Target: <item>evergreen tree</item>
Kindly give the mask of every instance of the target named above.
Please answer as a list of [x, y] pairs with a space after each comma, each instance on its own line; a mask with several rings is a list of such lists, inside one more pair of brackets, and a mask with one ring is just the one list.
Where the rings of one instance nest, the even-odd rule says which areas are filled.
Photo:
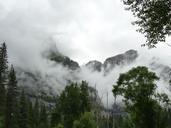
[[72, 127], [73, 121], [79, 118], [80, 114], [81, 114], [80, 105], [81, 101], [80, 100], [80, 90], [77, 84], [78, 83], [71, 83], [71, 85], [70, 86], [66, 86], [65, 90], [62, 93], [59, 99], [60, 110], [61, 112], [62, 117], [61, 117], [64, 122], [64, 126], [67, 128], [68, 128]]
[[65, 127], [61, 124], [56, 125], [58, 126], [52, 127], [55, 128], [63, 128]]
[[57, 102], [54, 109], [52, 111], [50, 125], [51, 123], [51, 127], [55, 127], [57, 124], [62, 123], [62, 115], [60, 110], [60, 106], [58, 102], [59, 100], [59, 98], [57, 98]]
[[45, 104], [42, 103], [40, 107], [40, 115], [39, 128], [48, 128], [49, 127], [48, 122], [48, 116]]
[[90, 100], [90, 98], [88, 90], [88, 83], [86, 81], [82, 81], [81, 85], [80, 86], [80, 96], [81, 100], [80, 98], [81, 102], [81, 107], [82, 111], [81, 109], [82, 113], [83, 113], [87, 111], [90, 111], [91, 107]]
[[27, 106], [28, 102], [26, 99], [24, 91], [22, 91], [21, 94], [19, 102], [19, 115], [18, 113], [19, 117], [18, 118], [19, 128], [28, 128], [28, 104]]
[[15, 73], [13, 66], [12, 65], [9, 73], [9, 79], [7, 91], [6, 109], [5, 122], [5, 128], [18, 128], [18, 123], [17, 118], [18, 114], [17, 105], [18, 90], [16, 78]]
[[86, 112], [83, 114], [82, 115], [79, 120], [74, 121], [73, 126], [73, 128], [96, 128], [96, 124], [94, 118], [93, 120], [93, 116], [90, 112]]
[[88, 84], [84, 81], [83, 80], [81, 84], [73, 83], [71, 83], [71, 84], [67, 86], [61, 94], [58, 100], [55, 110], [52, 114], [51, 118], [51, 122], [53, 127], [60, 123], [61, 123], [67, 128], [68, 128], [72, 127], [73, 123], [73, 121], [79, 119], [79, 118], [81, 115], [83, 113], [91, 110], [90, 99], [89, 93], [88, 90]]
[[8, 66], [7, 55], [7, 50], [6, 45], [4, 42], [0, 48], [0, 128], [3, 128], [5, 123], [4, 121], [5, 119], [5, 110], [6, 98], [5, 85], [6, 87], [7, 77]]
[[37, 97], [36, 99], [33, 110], [33, 118], [34, 124], [34, 128], [38, 128], [39, 124], [39, 119], [40, 115], [39, 117], [40, 113], [39, 109], [40, 111], [39, 106], [39, 102]]
[[28, 100], [28, 128], [34, 128], [34, 123], [33, 114], [34, 116], [33, 111], [33, 107], [32, 102]]

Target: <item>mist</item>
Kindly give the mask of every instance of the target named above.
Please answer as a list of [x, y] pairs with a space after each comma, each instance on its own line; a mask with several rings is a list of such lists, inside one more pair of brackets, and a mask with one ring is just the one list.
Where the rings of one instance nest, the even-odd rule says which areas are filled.
[[[126, 72], [133, 67], [140, 65], [149, 66], [152, 58], [156, 57], [159, 64], [160, 63], [170, 66], [171, 63], [169, 59], [171, 55], [170, 48], [165, 44], [157, 45], [157, 49], [149, 49], [141, 46], [145, 41], [144, 36], [136, 32], [136, 26], [132, 26], [131, 22], [135, 19], [129, 12], [124, 10], [124, 7], [121, 1], [109, 0], [77, 0], [73, 1], [63, 0], [12, 0], [0, 0], [0, 42], [6, 42], [8, 49], [9, 63], [16, 65], [14, 66], [23, 70], [39, 74], [41, 78], [46, 80], [52, 88], [58, 92], [62, 90], [67, 83], [68, 80], [77, 81], [85, 80], [92, 86], [97, 88], [100, 96], [105, 95], [108, 91], [111, 105], [113, 101], [112, 91], [112, 85], [114, 85], [120, 73]], [[132, 64], [120, 67], [121, 66], [116, 67], [105, 77], [103, 71], [99, 72], [93, 72], [82, 65], [91, 60], [98, 60], [102, 62], [108, 57], [127, 51], [130, 49], [134, 49], [138, 50], [140, 57]], [[44, 58], [42, 54], [52, 48], [78, 62], [81, 66], [81, 70], [77, 72], [73, 72], [69, 69]], [[166, 81], [166, 83], [161, 80], [159, 83], [159, 89], [168, 92], [168, 86]], [[156, 73], [160, 74], [160, 71], [156, 70]], [[168, 37], [167, 42], [169, 43], [170, 39]], [[105, 97], [102, 99], [105, 104]], [[162, 87], [164, 83], [166, 86]]]

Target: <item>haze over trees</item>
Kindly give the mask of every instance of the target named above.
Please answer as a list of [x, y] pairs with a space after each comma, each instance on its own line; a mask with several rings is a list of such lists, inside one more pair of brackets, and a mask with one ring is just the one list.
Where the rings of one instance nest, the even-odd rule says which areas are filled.
[[[48, 128], [48, 126], [46, 108], [44, 104], [42, 104], [39, 106], [28, 98], [28, 96], [26, 96], [25, 92], [21, 90], [22, 89], [18, 87], [17, 82], [16, 74], [13, 66], [12, 65], [10, 69], [8, 69], [8, 65], [7, 48], [5, 43], [3, 43], [0, 48], [0, 128], [37, 128], [41, 126], [41, 128], [43, 128], [42, 125], [42, 123], [45, 128]], [[36, 122], [38, 119], [38, 127], [36, 124], [37, 122]], [[34, 118], [35, 116], [37, 116], [35, 121]], [[35, 104], [33, 105], [32, 106], [32, 101]], [[35, 110], [33, 109], [36, 108]]]
[[[91, 87], [85, 80], [79, 83], [70, 81], [58, 95], [51, 97], [47, 96], [45, 101], [39, 93], [34, 97], [32, 97], [26, 92], [29, 91], [18, 86], [17, 76], [16, 75], [15, 66], [9, 64], [8, 61], [7, 47], [5, 43], [2, 43], [0, 47], [0, 128], [98, 128], [171, 128], [171, 106], [169, 97], [164, 93], [159, 93], [157, 89], [157, 82], [159, 78], [156, 74], [144, 66], [135, 67], [125, 73], [120, 74], [118, 79], [112, 90], [115, 100], [112, 108], [104, 107], [99, 97], [96, 88]], [[137, 19], [134, 24], [139, 26], [138, 31], [144, 34], [146, 38], [146, 45], [150, 48], [155, 47], [158, 42], [165, 42], [167, 36], [169, 36], [171, 31], [171, 0], [123, 0], [124, 3]], [[63, 57], [59, 55], [52, 54], [48, 57], [53, 61], [68, 67], [73, 67], [72, 70], [75, 70], [79, 68], [78, 64], [67, 57]], [[128, 52], [132, 55], [132, 53], [136, 53], [132, 58], [133, 61], [138, 56], [135, 51], [131, 50]], [[116, 103], [119, 95], [122, 99], [121, 102], [125, 104]], [[131, 59], [123, 55], [119, 55], [118, 58], [122, 57], [131, 60]], [[111, 58], [107, 61], [112, 63]], [[117, 64], [120, 61], [116, 61]], [[120, 63], [124, 63], [121, 60]], [[101, 68], [97, 70], [101, 71]], [[55, 102], [50, 102], [50, 100]]]
[[6, 92], [5, 87], [7, 83], [7, 71], [8, 67], [7, 54], [6, 44], [4, 43], [3, 43], [0, 48], [0, 127], [3, 127], [5, 123], [4, 124], [5, 120], [5, 112], [6, 98], [5, 99], [6, 95]]

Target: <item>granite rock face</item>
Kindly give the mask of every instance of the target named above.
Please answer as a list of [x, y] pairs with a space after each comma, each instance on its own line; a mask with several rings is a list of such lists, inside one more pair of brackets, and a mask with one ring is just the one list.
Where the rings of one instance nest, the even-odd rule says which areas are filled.
[[115, 55], [117, 56], [110, 57], [105, 60], [104, 63], [102, 63], [96, 60], [90, 61], [85, 65], [88, 68], [93, 71], [97, 71], [99, 72], [103, 70], [104, 68], [104, 71], [108, 72], [117, 66], [129, 64], [134, 62], [138, 56], [138, 52], [135, 50], [129, 50], [125, 52], [126, 53]]
[[56, 62], [56, 63], [61, 64], [65, 67], [66, 67], [72, 70], [76, 70], [80, 68], [79, 64], [75, 61], [66, 56], [63, 55], [56, 52], [50, 52], [48, 56], [46, 57], [50, 60]]
[[[62, 77], [56, 78], [58, 77], [50, 74], [48, 74], [42, 75], [41, 72], [37, 71], [30, 71], [19, 68], [16, 69], [18, 81], [18, 85], [23, 88], [27, 94], [33, 97], [39, 96], [43, 96], [45, 100], [49, 97], [53, 97], [56, 93], [56, 92], [60, 92], [60, 90], [58, 91], [59, 87], [57, 88], [51, 88], [55, 85], [62, 87], [63, 87], [67, 84], [66, 83], [62, 81], [71, 81], [82, 80], [79, 75], [80, 72], [84, 71], [82, 67], [85, 67], [92, 72], [87, 71], [90, 73], [96, 72], [96, 76], [99, 73], [104, 74], [105, 77], [110, 74], [110, 71], [115, 70], [116, 65], [117, 66], [125, 66], [130, 65], [134, 63], [138, 57], [138, 52], [135, 50], [129, 50], [125, 52], [126, 53], [116, 55], [108, 58], [102, 64], [101, 62], [96, 60], [90, 61], [86, 64], [83, 66], [79, 66], [79, 64], [75, 61], [66, 56], [63, 55], [58, 52], [52, 51], [45, 53], [47, 54], [42, 57], [44, 57], [49, 61], [53, 62], [53, 63], [61, 65], [67, 70], [67, 74], [63, 75], [62, 73], [64, 69], [59, 70], [59, 75], [62, 75]], [[167, 83], [171, 80], [171, 67], [167, 65], [161, 64], [163, 63], [157, 60], [150, 60], [150, 61], [147, 66], [149, 69], [157, 73], [157, 74], [159, 78]], [[55, 66], [54, 70], [58, 69]], [[85, 74], [88, 75], [90, 74]]]
[[98, 71], [98, 72], [102, 71], [103, 64], [99, 61], [95, 60], [91, 61], [89, 61], [85, 66], [91, 70], [94, 71]]
[[171, 79], [171, 67], [170, 67], [166, 65], [161, 64], [155, 61], [153, 62], [149, 65], [149, 68], [157, 73], [158, 77], [162, 78], [162, 80], [166, 81], [164, 82], [169, 82]]
[[105, 71], [107, 71], [107, 72], [111, 70], [116, 66], [120, 65], [124, 65], [129, 64], [135, 61], [138, 56], [138, 52], [135, 50], [131, 50], [127, 51], [125, 53], [121, 54], [111, 57], [107, 58], [104, 63], [103, 66]]

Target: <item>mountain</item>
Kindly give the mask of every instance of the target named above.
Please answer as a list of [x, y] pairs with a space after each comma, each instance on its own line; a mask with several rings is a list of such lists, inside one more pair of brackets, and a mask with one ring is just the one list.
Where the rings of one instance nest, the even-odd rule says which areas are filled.
[[167, 81], [171, 80], [171, 67], [170, 67], [166, 65], [161, 64], [154, 61], [155, 62], [150, 63], [149, 67], [153, 70], [158, 72], [158, 74], [163, 80], [169, 82]]
[[126, 65], [134, 62], [138, 56], [138, 52], [135, 50], [129, 50], [125, 52], [126, 53], [121, 54], [111, 57], [107, 58], [104, 62], [103, 66], [106, 72], [107, 70], [107, 72], [111, 70], [116, 66], [121, 65]]
[[85, 66], [90, 69], [90, 70], [95, 71], [101, 72], [102, 70], [103, 65], [100, 61], [94, 60], [93, 61], [89, 61]]
[[[54, 67], [49, 67], [48, 69], [44, 69], [48, 71], [43, 72], [38, 70], [39, 69], [35, 70], [30, 69], [30, 70], [18, 67], [16, 69], [16, 73], [18, 81], [18, 85], [23, 89], [24, 89], [26, 94], [33, 98], [38, 96], [45, 100], [50, 99], [50, 97], [56, 96], [61, 90], [64, 87], [61, 87], [67, 84], [67, 82], [77, 78], [74, 78], [74, 72], [75, 72], [80, 69], [80, 68], [79, 64], [68, 57], [63, 55], [56, 49], [51, 49], [46, 51], [42, 54], [42, 56], [43, 58], [50, 62], [52, 62], [56, 64]], [[57, 70], [53, 72], [56, 74], [48, 73], [49, 68], [51, 68], [50, 70]], [[61, 72], [66, 72], [66, 74], [61, 74]], [[59, 88], [55, 87], [58, 86]], [[60, 76], [62, 77], [57, 77]]]
[[118, 54], [118, 55], [107, 58], [104, 62], [105, 63], [102, 63], [96, 60], [92, 61], [89, 61], [86, 65], [86, 67], [94, 71], [98, 71], [98, 72], [102, 71], [102, 68], [105, 72], [109, 72], [114, 68], [116, 67], [114, 66], [126, 65], [130, 64], [134, 62], [138, 56], [138, 52], [135, 50], [130, 50], [126, 51], [126, 52], [122, 54]]
[[48, 56], [47, 54], [47, 59], [48, 59], [55, 62], [59, 64], [61, 64], [66, 67], [72, 70], [75, 70], [80, 68], [79, 64], [75, 61], [71, 60], [70, 58], [59, 53], [60, 52], [49, 51]]
[[[52, 62], [56, 64], [55, 66], [51, 67], [49, 67], [51, 72], [48, 72], [49, 69], [45, 69], [44, 73], [38, 70], [28, 70], [20, 68], [21, 67], [16, 68], [18, 81], [19, 86], [24, 89], [27, 94], [32, 97], [40, 96], [41, 97], [45, 100], [50, 99], [49, 97], [51, 97], [55, 96], [60, 93], [67, 83], [71, 81], [78, 82], [82, 80], [85, 80], [89, 82], [90, 86], [94, 86], [95, 83], [99, 84], [97, 89], [101, 89], [106, 88], [105, 85], [111, 85], [110, 88], [112, 88], [112, 85], [115, 82], [114, 75], [116, 79], [121, 72], [115, 67], [119, 67], [119, 69], [123, 69], [125, 67], [130, 67], [123, 70], [124, 72], [126, 71], [130, 68], [137, 65], [141, 65], [141, 63], [137, 63], [139, 56], [138, 51], [134, 50], [129, 50], [124, 53], [113, 56], [108, 58], [102, 64], [101, 62], [96, 60], [90, 61], [86, 64], [82, 66], [78, 66], [80, 65], [75, 61], [66, 56], [65, 56], [58, 52], [49, 50], [45, 52], [42, 56], [45, 59], [50, 62]], [[155, 60], [151, 59], [146, 66], [150, 68], [150, 70], [156, 72], [159, 77], [167, 84], [171, 78], [171, 67], [168, 66], [163, 64], [157, 60]], [[105, 86], [103, 87], [103, 88], [100, 86]], [[117, 69], [116, 71], [114, 70]]]

